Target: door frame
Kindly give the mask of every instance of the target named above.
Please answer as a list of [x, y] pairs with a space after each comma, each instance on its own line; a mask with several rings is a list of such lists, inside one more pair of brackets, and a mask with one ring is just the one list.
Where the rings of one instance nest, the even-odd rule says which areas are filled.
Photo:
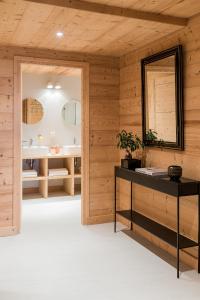
[[22, 195], [22, 154], [21, 147], [22, 125], [22, 77], [21, 66], [25, 63], [29, 64], [50, 65], [66, 67], [79, 68], [81, 69], [81, 96], [82, 94], [81, 101], [81, 146], [82, 167], [81, 188], [81, 224], [88, 224], [89, 216], [89, 63], [84, 62], [70, 61], [58, 60], [54, 59], [38, 58], [19, 56], [14, 56], [14, 102], [13, 106], [14, 108], [13, 137], [14, 146], [13, 155], [14, 159], [13, 172], [13, 226], [15, 229], [15, 234], [20, 232], [21, 228], [21, 217]]

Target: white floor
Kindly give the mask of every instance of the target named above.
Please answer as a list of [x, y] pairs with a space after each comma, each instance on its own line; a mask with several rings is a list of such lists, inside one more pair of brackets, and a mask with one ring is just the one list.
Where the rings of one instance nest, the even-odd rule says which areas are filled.
[[77, 197], [74, 201], [69, 197], [68, 201], [64, 198], [52, 198], [48, 201], [40, 200], [33, 200], [24, 202], [23, 209], [23, 226], [22, 235], [0, 239], [0, 300], [76, 300], [80, 299], [89, 300], [114, 300], [131, 299], [138, 300], [142, 299], [149, 300], [187, 300], [200, 299], [200, 276], [194, 271], [184, 272], [179, 280], [176, 279], [176, 270], [171, 266], [136, 242], [121, 232], [113, 234], [113, 224], [107, 224], [91, 226], [80, 226], [80, 202]]

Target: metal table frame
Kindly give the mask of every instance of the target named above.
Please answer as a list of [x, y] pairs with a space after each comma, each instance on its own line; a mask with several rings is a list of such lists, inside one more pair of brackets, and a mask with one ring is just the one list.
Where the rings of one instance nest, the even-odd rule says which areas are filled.
[[[168, 181], [166, 186], [162, 186], [163, 182], [162, 181], [164, 177], [158, 176], [154, 177], [142, 174], [129, 170], [124, 169], [119, 167], [115, 167], [114, 204], [114, 232], [116, 232], [117, 222], [117, 214], [120, 214], [120, 211], [117, 211], [117, 178], [122, 178], [122, 179], [130, 181], [131, 185], [130, 196], [130, 214], [128, 219], [130, 220], [130, 230], [132, 230], [134, 221], [133, 200], [132, 188], [134, 183], [138, 184], [172, 195], [176, 197], [177, 209], [176, 214], [177, 212], [176, 244], [176, 248], [177, 254], [176, 256], [177, 278], [179, 278], [180, 271], [180, 249], [198, 246], [198, 273], [200, 273], [200, 217], [199, 219], [200, 213], [200, 203], [199, 182], [188, 179], [185, 179], [186, 183], [177, 183], [177, 187], [172, 190], [167, 192], [167, 184], [169, 189], [171, 184], [172, 185], [176, 184], [176, 183]], [[189, 196], [192, 195], [198, 195], [198, 242], [193, 241], [186, 247], [180, 247], [180, 240], [183, 236], [180, 235], [180, 197], [185, 196]], [[161, 183], [161, 187], [159, 187], [159, 183]], [[184, 184], [186, 187], [182, 188]], [[158, 226], [160, 225], [155, 222]], [[150, 183], [147, 182], [150, 181]]]

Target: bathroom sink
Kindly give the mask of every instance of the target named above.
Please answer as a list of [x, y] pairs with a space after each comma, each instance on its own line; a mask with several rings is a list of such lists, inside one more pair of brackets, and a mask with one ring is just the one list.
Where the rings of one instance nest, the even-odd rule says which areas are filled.
[[25, 157], [30, 157], [30, 158], [34, 156], [39, 156], [48, 155], [49, 151], [49, 148], [46, 146], [23, 146], [22, 149], [22, 156]]
[[81, 155], [81, 145], [64, 145], [63, 148], [63, 154], [70, 155]]

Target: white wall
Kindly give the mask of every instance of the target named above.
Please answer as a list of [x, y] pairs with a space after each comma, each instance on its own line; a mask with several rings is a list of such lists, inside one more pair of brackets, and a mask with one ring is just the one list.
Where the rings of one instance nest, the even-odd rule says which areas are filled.
[[[42, 120], [38, 124], [28, 125], [23, 123], [22, 128], [23, 136], [22, 134], [22, 139], [25, 140], [33, 139], [35, 144], [37, 144], [37, 135], [42, 134], [44, 137], [43, 145], [50, 145], [51, 143], [50, 132], [55, 131], [56, 136], [55, 139], [55, 143], [61, 146], [75, 143], [74, 142], [74, 136], [76, 139], [76, 144], [81, 144], [81, 129], [80, 125], [75, 126], [69, 125], [65, 125], [61, 115], [61, 112], [64, 104], [68, 101], [75, 99], [79, 101], [81, 100], [81, 77], [74, 77], [54, 76], [54, 78], [45, 74], [39, 75], [23, 73], [22, 76], [22, 99], [29, 97], [35, 98], [41, 102], [43, 106], [44, 111], [44, 115]], [[50, 90], [46, 88], [46, 87], [48, 81], [59, 82], [62, 86], [62, 90]]]

